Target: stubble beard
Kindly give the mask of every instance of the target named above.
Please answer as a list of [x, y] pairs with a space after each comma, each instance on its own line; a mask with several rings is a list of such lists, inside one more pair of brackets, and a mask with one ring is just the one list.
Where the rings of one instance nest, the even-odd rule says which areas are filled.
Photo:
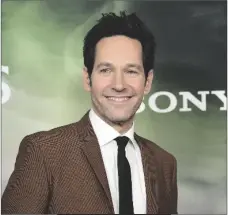
[[102, 105], [102, 103], [92, 95], [91, 94], [92, 106], [93, 108], [96, 113], [107, 123], [111, 125], [116, 125], [121, 126], [129, 122], [133, 122], [136, 112], [140, 106], [142, 101], [141, 102], [137, 102], [130, 110], [126, 112], [126, 114], [122, 117], [118, 119], [118, 117], [113, 116], [111, 109], [107, 107], [104, 106], [106, 105]]

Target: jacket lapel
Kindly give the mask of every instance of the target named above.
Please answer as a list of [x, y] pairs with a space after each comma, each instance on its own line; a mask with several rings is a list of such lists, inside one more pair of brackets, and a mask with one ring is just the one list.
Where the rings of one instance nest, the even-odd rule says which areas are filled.
[[[80, 121], [81, 125], [80, 124], [81, 131], [79, 131], [81, 135], [80, 136], [82, 144], [82, 149], [90, 164], [95, 173], [96, 176], [101, 184], [110, 204], [110, 209], [113, 214], [114, 212], [114, 207], [113, 207], [111, 195], [107, 177], [103, 161], [101, 152], [98, 141], [91, 124], [89, 118], [89, 110]], [[146, 189], [147, 203], [147, 214], [158, 214], [158, 187], [157, 176], [156, 161], [153, 152], [146, 141], [135, 133], [135, 139], [140, 147], [141, 153], [144, 172]]]
[[140, 148], [141, 152], [143, 166], [144, 172], [146, 189], [147, 203], [147, 213], [150, 214], [157, 214], [158, 212], [158, 197], [159, 199], [158, 192], [157, 171], [156, 166], [156, 161], [154, 157], [153, 152], [149, 146], [146, 144], [150, 144], [145, 142], [141, 137], [136, 134], [135, 135], [135, 139], [137, 142]]
[[80, 123], [82, 124], [81, 127], [83, 129], [81, 132], [81, 141], [83, 142], [82, 147], [82, 149], [89, 162], [91, 166], [94, 171], [97, 178], [101, 184], [110, 204], [110, 209], [114, 214], [114, 209], [113, 207], [111, 195], [107, 177], [104, 165], [100, 148], [98, 141], [91, 124], [89, 118], [88, 113], [89, 115], [89, 111], [88, 111], [81, 120]]

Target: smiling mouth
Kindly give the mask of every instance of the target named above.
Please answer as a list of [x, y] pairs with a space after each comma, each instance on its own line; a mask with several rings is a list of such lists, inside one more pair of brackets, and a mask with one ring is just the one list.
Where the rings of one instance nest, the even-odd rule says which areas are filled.
[[105, 96], [108, 100], [118, 102], [122, 102], [127, 101], [132, 97], [130, 96], [120, 97], [106, 96]]

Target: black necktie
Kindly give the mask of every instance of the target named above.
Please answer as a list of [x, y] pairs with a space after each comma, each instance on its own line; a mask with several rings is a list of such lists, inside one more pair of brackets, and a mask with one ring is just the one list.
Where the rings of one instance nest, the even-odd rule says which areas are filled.
[[125, 136], [121, 136], [123, 137], [118, 137], [114, 139], [117, 141], [118, 149], [118, 160], [117, 158], [118, 166], [119, 186], [119, 214], [123, 214], [125, 215], [130, 214], [134, 214], [132, 196], [132, 189], [131, 172], [129, 163], [125, 155], [125, 148], [129, 140], [129, 138]]

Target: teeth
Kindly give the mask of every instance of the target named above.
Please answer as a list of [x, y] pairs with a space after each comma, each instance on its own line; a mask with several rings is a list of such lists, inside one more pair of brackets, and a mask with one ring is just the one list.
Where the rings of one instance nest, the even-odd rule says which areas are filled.
[[117, 101], [125, 101], [129, 99], [129, 97], [118, 97], [120, 98], [116, 97], [106, 97], [110, 100]]

